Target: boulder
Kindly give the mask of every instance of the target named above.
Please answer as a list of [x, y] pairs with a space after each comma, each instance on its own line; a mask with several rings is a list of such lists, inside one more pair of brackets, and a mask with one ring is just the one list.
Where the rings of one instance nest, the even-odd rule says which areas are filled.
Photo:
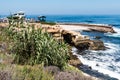
[[70, 55], [68, 63], [71, 65], [77, 67], [78, 69], [81, 64], [82, 66], [82, 63], [78, 57], [78, 56], [73, 54], [72, 52], [72, 48], [70, 46], [69, 48], [69, 55]]
[[81, 51], [88, 50], [88, 49], [93, 50], [105, 50], [105, 48], [104, 43], [100, 40], [83, 40], [79, 41], [76, 41], [75, 43], [75, 47]]
[[99, 36], [95, 36], [94, 39], [101, 39], [103, 37]]
[[73, 60], [69, 60], [68, 64], [69, 62], [69, 64], [78, 68], [81, 64], [82, 66], [82, 62], [78, 59], [71, 59]]
[[93, 40], [89, 42], [91, 43], [90, 44], [89, 49], [92, 50], [105, 50], [105, 48], [104, 43], [100, 40]]

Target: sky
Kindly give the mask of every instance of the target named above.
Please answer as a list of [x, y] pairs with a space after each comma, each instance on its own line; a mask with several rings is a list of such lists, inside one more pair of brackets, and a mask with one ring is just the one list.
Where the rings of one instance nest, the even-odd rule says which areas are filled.
[[14, 13], [19, 11], [23, 11], [27, 14], [55, 14], [64, 14], [62, 15], [67, 14], [108, 14], [112, 15], [115, 14], [119, 15], [120, 13], [120, 0], [0, 0], [0, 14], [7, 14]]

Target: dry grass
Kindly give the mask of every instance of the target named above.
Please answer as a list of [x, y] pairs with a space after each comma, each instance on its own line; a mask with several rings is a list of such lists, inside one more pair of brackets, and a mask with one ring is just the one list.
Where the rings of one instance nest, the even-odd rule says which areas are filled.
[[53, 76], [49, 73], [45, 71], [44, 70], [42, 65], [33, 65], [35, 66], [24, 65], [24, 66], [12, 64], [11, 65], [5, 64], [0, 64], [0, 80], [54, 80]]

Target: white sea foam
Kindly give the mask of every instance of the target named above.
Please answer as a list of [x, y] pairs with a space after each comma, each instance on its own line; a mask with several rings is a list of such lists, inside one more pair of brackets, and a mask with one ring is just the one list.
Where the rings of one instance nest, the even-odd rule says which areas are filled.
[[81, 55], [83, 56], [76, 54], [75, 50], [76, 51], [78, 49], [73, 48], [73, 53], [79, 57], [79, 58], [83, 63], [92, 67], [92, 69], [99, 70], [97, 71], [108, 75], [112, 77], [120, 79], [120, 75], [119, 77], [120, 73], [120, 61], [117, 62], [115, 61], [117, 57], [119, 60], [120, 56], [120, 52], [119, 54], [120, 50], [120, 45], [115, 44], [111, 43], [105, 43], [105, 46], [109, 48], [108, 49], [103, 51], [102, 50], [98, 51], [91, 51], [85, 55]]
[[105, 33], [106, 36], [117, 37], [119, 37], [120, 39], [120, 28], [113, 27], [113, 29], [118, 33], [112, 33], [114, 34], [110, 33]]
[[120, 79], [120, 75], [119, 77], [120, 74], [109, 70], [104, 68], [100, 66], [96, 66], [96, 64], [101, 64], [95, 61], [90, 61], [85, 59], [81, 56], [79, 54], [79, 59], [85, 64], [91, 66], [92, 68], [93, 69], [97, 70], [97, 71], [108, 75], [115, 78]]
[[120, 51], [120, 45], [115, 44], [111, 43], [104, 43], [105, 46], [109, 48], [110, 49], [108, 49], [102, 52], [107, 53], [112, 53], [112, 54], [116, 52]]

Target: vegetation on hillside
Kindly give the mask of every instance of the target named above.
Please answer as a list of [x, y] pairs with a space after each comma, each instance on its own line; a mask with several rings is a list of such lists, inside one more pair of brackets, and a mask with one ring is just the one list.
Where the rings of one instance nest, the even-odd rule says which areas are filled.
[[[11, 48], [13, 52], [15, 55], [14, 62], [20, 64], [27, 64], [31, 65], [44, 63], [45, 67], [47, 64], [47, 66], [49, 65], [53, 65], [57, 66], [61, 68], [66, 64], [68, 57], [68, 50], [67, 45], [63, 42], [58, 42], [51, 36], [46, 32], [43, 32], [42, 29], [39, 29], [35, 30], [34, 26], [27, 26], [27, 27], [22, 24], [21, 25], [22, 21], [21, 19], [19, 22], [17, 22], [14, 20], [10, 20], [10, 24], [9, 29], [8, 29], [4, 32], [8, 33], [8, 37], [9, 35], [12, 40], [13, 40], [13, 44]], [[19, 24], [19, 28], [18, 26]], [[13, 25], [14, 24], [16, 25]], [[14, 27], [15, 26], [17, 27]]]
[[81, 80], [92, 80], [91, 78], [83, 76], [79, 70], [67, 64], [68, 58], [69, 60], [69, 55], [68, 46], [63, 42], [59, 42], [54, 39], [53, 38], [53, 37], [46, 32], [43, 32], [42, 29], [35, 29], [34, 26], [28, 26], [30, 25], [24, 26], [23, 19], [19, 20], [18, 20], [11, 18], [9, 24], [10, 24], [9, 27], [5, 28], [0, 28], [0, 80], [55, 80], [71, 80], [69, 79], [76, 80], [74, 79]]

